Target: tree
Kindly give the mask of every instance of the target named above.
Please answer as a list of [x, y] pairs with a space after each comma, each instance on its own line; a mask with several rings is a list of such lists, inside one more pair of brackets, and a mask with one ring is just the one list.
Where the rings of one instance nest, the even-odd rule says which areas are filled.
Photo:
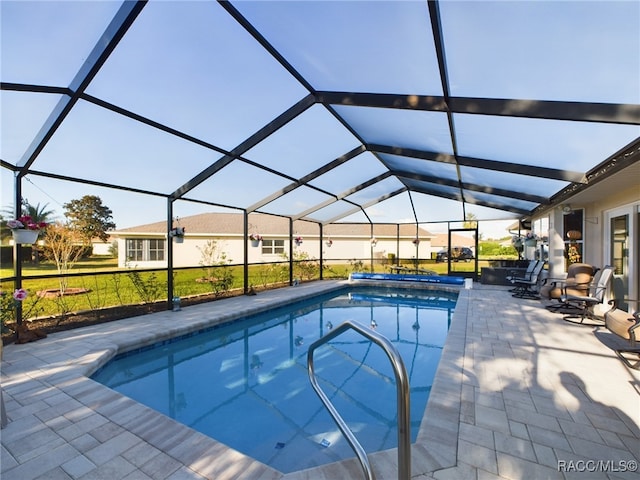
[[476, 229], [478, 224], [476, 215], [472, 213], [467, 213], [466, 216], [465, 221], [463, 224], [463, 228], [472, 229]]
[[[41, 206], [39, 202], [33, 207], [26, 198], [22, 200], [22, 214], [25, 215], [30, 216], [34, 223], [45, 223], [50, 224], [52, 220], [52, 216], [56, 213], [52, 210], [47, 210], [48, 204]], [[31, 254], [32, 260], [35, 264], [39, 264], [40, 256], [38, 243], [34, 243], [31, 248]]]
[[41, 206], [39, 202], [35, 206], [31, 205], [27, 199], [23, 199], [22, 204], [22, 214], [26, 215], [31, 217], [34, 223], [51, 223], [53, 219], [52, 217], [56, 213], [52, 210], [47, 210], [48, 204]]
[[[477, 229], [478, 225], [478, 223], [476, 215], [472, 213], [467, 213], [465, 221], [463, 225], [464, 228], [471, 229]], [[478, 241], [482, 240], [482, 233], [478, 233]]]
[[73, 229], [61, 223], [57, 223], [47, 227], [45, 235], [45, 256], [55, 263], [59, 276], [59, 291], [62, 296], [68, 285], [68, 280], [65, 276], [73, 266], [81, 257], [83, 250], [82, 245], [83, 235], [80, 231]]
[[116, 225], [112, 220], [112, 212], [109, 208], [102, 204], [100, 197], [93, 195], [86, 195], [78, 200], [73, 200], [63, 205], [65, 209], [65, 214], [69, 222], [69, 226], [81, 233], [85, 243], [90, 243], [92, 239], [97, 237], [106, 242], [109, 238], [106, 232], [111, 229], [115, 229]]

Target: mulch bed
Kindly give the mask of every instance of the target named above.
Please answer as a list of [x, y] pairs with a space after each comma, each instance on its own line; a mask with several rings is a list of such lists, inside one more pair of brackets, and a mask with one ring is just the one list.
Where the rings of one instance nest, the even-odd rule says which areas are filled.
[[[64, 316], [45, 317], [23, 322], [30, 329], [36, 329], [48, 334], [122, 319], [151, 313], [165, 311], [169, 309], [167, 301], [163, 300], [154, 303], [118, 306], [88, 311], [70, 313]], [[242, 290], [232, 290], [227, 292], [218, 294], [213, 293], [181, 298], [181, 307], [210, 302], [225, 298], [243, 295]], [[2, 332], [2, 341], [4, 345], [15, 343], [16, 339], [15, 328], [15, 323], [8, 323], [7, 330]], [[255, 295], [256, 291], [282, 287], [284, 285], [270, 285], [265, 288], [251, 289], [248, 295]]]
[[[36, 291], [36, 295], [43, 298], [56, 298], [62, 296], [60, 289], [49, 289], [47, 290]], [[88, 293], [92, 290], [84, 288], [67, 287], [64, 292], [64, 296], [84, 294], [84, 293]]]
[[[37, 329], [47, 334], [113, 321], [156, 312], [166, 311], [168, 307], [166, 300], [152, 303], [118, 306], [88, 311], [70, 313], [64, 316], [45, 317], [23, 322], [30, 330]], [[181, 299], [181, 307], [214, 301], [226, 297], [238, 296], [242, 292], [229, 292], [221, 295], [208, 294], [195, 297]], [[16, 323], [10, 323], [6, 325], [8, 331], [2, 332], [2, 341], [4, 345], [14, 343], [16, 339], [15, 331]]]

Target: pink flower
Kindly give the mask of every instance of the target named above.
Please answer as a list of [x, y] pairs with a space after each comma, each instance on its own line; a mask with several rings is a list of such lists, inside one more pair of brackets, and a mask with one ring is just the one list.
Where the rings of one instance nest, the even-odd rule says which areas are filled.
[[11, 220], [7, 222], [7, 226], [12, 230], [16, 229], [20, 229], [39, 230], [44, 229], [48, 226], [46, 222], [34, 222], [31, 216], [25, 215], [15, 220]]
[[28, 293], [25, 289], [21, 288], [22, 289], [16, 289], [13, 294], [13, 298], [17, 301], [21, 301], [25, 300], [28, 295]]
[[7, 226], [11, 229], [19, 229], [24, 228], [24, 224], [17, 220], [11, 220], [7, 222]]

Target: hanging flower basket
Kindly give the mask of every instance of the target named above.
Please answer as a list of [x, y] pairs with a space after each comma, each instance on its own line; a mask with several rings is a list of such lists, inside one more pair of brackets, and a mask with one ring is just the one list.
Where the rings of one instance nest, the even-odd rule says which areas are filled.
[[296, 245], [299, 246], [303, 243], [303, 238], [300, 236], [296, 236], [294, 239]]
[[420, 242], [420, 239], [418, 238], [414, 238], [412, 241], [413, 244], [417, 246]]
[[526, 247], [535, 247], [537, 244], [539, 238], [538, 237], [535, 233], [531, 232], [530, 232], [525, 236], [525, 240], [524, 242]]
[[325, 242], [327, 247], [331, 247], [333, 243], [334, 242], [330, 239], [329, 239]]
[[375, 247], [377, 245], [378, 241], [378, 239], [374, 237], [370, 240], [372, 246]]
[[252, 247], [258, 247], [260, 243], [262, 240], [262, 236], [258, 234], [254, 233], [249, 236], [249, 237], [251, 244]]
[[20, 244], [35, 244], [37, 240], [39, 234], [39, 230], [21, 229], [13, 229], [12, 232], [15, 243]]
[[47, 225], [45, 222], [35, 222], [31, 216], [24, 215], [15, 220], [9, 220], [6, 225], [11, 229], [15, 244], [35, 244], [39, 235], [40, 231], [46, 229]]
[[175, 227], [170, 230], [169, 235], [169, 236], [174, 238], [175, 243], [182, 243], [184, 242], [185, 228], [183, 227]]

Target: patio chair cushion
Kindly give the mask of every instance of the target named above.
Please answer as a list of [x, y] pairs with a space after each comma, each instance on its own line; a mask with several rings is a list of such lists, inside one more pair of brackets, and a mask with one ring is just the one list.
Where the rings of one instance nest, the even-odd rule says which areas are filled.
[[638, 303], [636, 300], [625, 299], [621, 301], [614, 299], [609, 302], [613, 307], [604, 314], [605, 324], [606, 329], [612, 333], [628, 342], [628, 346], [622, 348], [618, 347], [614, 348], [614, 351], [627, 367], [637, 370], [640, 369], [640, 348], [637, 347], [638, 334], [640, 334], [640, 312], [630, 313], [620, 308], [618, 304], [632, 302]]
[[636, 330], [640, 328], [640, 313], [632, 314], [618, 307], [620, 303], [635, 302], [637, 300], [620, 300], [614, 299], [608, 302], [612, 307], [604, 315], [606, 328], [613, 333], [622, 338], [629, 341], [633, 347], [638, 339], [638, 334], [640, 334], [640, 329], [636, 334]]
[[570, 265], [567, 271], [567, 277], [564, 279], [553, 279], [541, 287], [540, 296], [552, 300], [558, 300], [564, 293], [569, 295], [580, 296], [588, 295], [589, 288], [594, 274], [594, 267], [585, 263], [575, 263]]

